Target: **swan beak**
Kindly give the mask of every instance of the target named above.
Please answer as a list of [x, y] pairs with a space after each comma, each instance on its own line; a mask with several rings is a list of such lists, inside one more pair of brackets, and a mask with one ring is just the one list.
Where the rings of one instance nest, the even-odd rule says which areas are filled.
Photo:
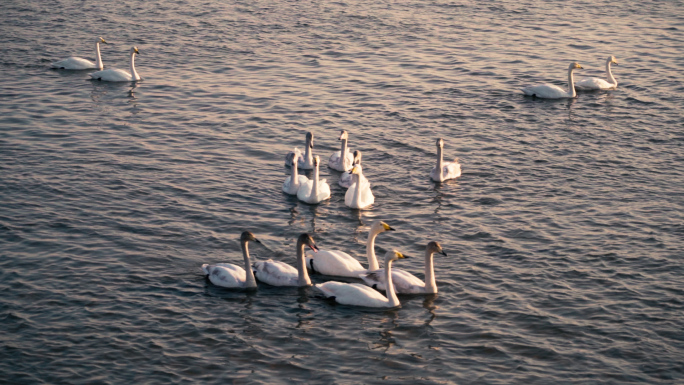
[[397, 253], [398, 258], [401, 259], [409, 259], [410, 257], [405, 255], [401, 253]]
[[447, 253], [442, 250], [438, 252], [440, 253], [439, 254], [446, 256], [447, 256]]
[[262, 242], [255, 238], [254, 237], [254, 241], [257, 243], [262, 244]]
[[316, 253], [318, 252], [318, 248], [314, 245], [309, 245], [310, 248]]

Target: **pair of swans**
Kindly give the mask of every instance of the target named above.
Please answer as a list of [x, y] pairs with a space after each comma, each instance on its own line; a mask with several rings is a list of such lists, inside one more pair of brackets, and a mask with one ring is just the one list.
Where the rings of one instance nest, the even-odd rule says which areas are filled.
[[431, 179], [436, 182], [442, 182], [446, 180], [457, 178], [461, 175], [461, 167], [457, 157], [453, 162], [443, 162], [443, 154], [444, 140], [440, 138], [436, 140], [437, 154], [437, 159], [435, 167], [431, 170], [430, 175]]
[[524, 94], [530, 96], [535, 96], [541, 98], [553, 99], [568, 98], [574, 98], [577, 96], [576, 89], [583, 90], [608, 90], [617, 88], [617, 82], [614, 77], [611, 70], [611, 64], [619, 65], [614, 56], [609, 56], [606, 61], [606, 72], [608, 81], [594, 77], [586, 78], [582, 79], [575, 84], [574, 82], [573, 71], [576, 69], [584, 69], [577, 63], [571, 63], [568, 68], [568, 89], [566, 90], [554, 85], [548, 84], [529, 86], [522, 89]]
[[230, 263], [221, 263], [212, 265], [204, 264], [200, 267], [204, 273], [214, 285], [228, 288], [257, 289], [256, 279], [274, 286], [312, 286], [306, 269], [304, 259], [304, 249], [306, 245], [316, 252], [318, 250], [312, 237], [306, 233], [299, 235], [297, 242], [297, 269], [283, 262], [270, 260], [255, 263], [252, 267], [247, 243], [251, 241], [261, 243], [252, 233], [246, 231], [241, 234], [240, 240], [244, 263], [244, 268]]
[[285, 158], [285, 165], [292, 167], [298, 167], [306, 170], [310, 170], [314, 168], [313, 160], [313, 156], [312, 152], [314, 144], [314, 136], [312, 132], [307, 132], [306, 136], [306, 140], [305, 153], [302, 155], [300, 151], [296, 148], [288, 153]]
[[108, 44], [101, 36], [96, 41], [96, 62], [94, 63], [86, 59], [78, 57], [71, 57], [52, 63], [51, 67], [56, 69], [75, 70], [98, 69], [99, 71], [90, 74], [91, 78], [96, 80], [116, 82], [131, 81], [137, 81], [142, 79], [135, 69], [134, 62], [135, 54], [139, 54], [137, 47], [130, 48], [130, 72], [118, 69], [111, 69], [103, 70], [103, 64], [100, 51], [100, 43]]
[[94, 64], [92, 61], [79, 57], [69, 57], [65, 59], [52, 63], [51, 67], [56, 69], [75, 70], [79, 70], [94, 69], [103, 70], [103, 63], [101, 58], [100, 47], [100, 43], [107, 44], [107, 43], [102, 37], [98, 37], [95, 44], [96, 57], [96, 61]]

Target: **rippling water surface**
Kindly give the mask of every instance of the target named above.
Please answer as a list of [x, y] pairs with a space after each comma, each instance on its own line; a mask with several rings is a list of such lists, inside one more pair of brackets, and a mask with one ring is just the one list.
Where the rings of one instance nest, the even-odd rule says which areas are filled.
[[[389, 1], [42, 1], [4, 1], [0, 7], [0, 348], [0, 382], [23, 383], [410, 383], [508, 384], [515, 383], [664, 384], [684, 382], [684, 198], [684, 77], [684, 24], [680, 2]], [[198, 268], [203, 262], [241, 262], [238, 234], [250, 229], [265, 243], [250, 248], [256, 259], [274, 258], [294, 263], [296, 236], [310, 231], [320, 247], [346, 250], [363, 261], [368, 225], [380, 218], [398, 230], [378, 236], [377, 253], [394, 247], [415, 258], [395, 263], [422, 277], [422, 253], [429, 240], [439, 240], [449, 256], [436, 258], [437, 296], [400, 296], [402, 308], [387, 311], [338, 306], [320, 298], [315, 289], [261, 287], [253, 293], [221, 289], [207, 282]], [[325, 160], [337, 148], [340, 129], [350, 131], [350, 148], [364, 151], [364, 169], [377, 200], [369, 210], [348, 210], [336, 171], [321, 168], [332, 187], [331, 200], [313, 207], [281, 193], [284, 153], [303, 144], [306, 131], [315, 133], [315, 152]], [[523, 97], [518, 88], [538, 81], [564, 85], [568, 63], [578, 60], [584, 67], [577, 76], [602, 76], [606, 56], [617, 56], [617, 91], [584, 93], [574, 100], [548, 101]], [[105, 67], [127, 68], [128, 49], [135, 44], [141, 53], [136, 62], [142, 83], [109, 84], [89, 81], [88, 73], [49, 70], [50, 62], [75, 54], [92, 59], [97, 35], [112, 43], [101, 48]], [[437, 137], [444, 137], [446, 158], [460, 157], [462, 177], [437, 186], [429, 180]]]

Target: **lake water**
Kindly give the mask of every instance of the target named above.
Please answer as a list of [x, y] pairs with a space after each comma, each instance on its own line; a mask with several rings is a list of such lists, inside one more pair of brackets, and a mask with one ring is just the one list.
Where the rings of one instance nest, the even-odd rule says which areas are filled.
[[[681, 2], [437, 1], [115, 1], [3, 1], [0, 12], [0, 382], [20, 384], [246, 383], [669, 384], [684, 382], [684, 60], [684, 21]], [[429, 240], [439, 241], [449, 256], [436, 256], [437, 296], [400, 296], [400, 309], [374, 310], [338, 305], [322, 299], [316, 289], [260, 286], [255, 293], [213, 287], [200, 272], [201, 263], [240, 262], [239, 233], [249, 229], [265, 244], [249, 248], [256, 259], [276, 258], [294, 264], [296, 237], [311, 232], [320, 248], [344, 250], [364, 261], [366, 233], [374, 220], [383, 220], [398, 230], [377, 237], [377, 254], [393, 248], [415, 257], [394, 264], [422, 276], [422, 255]], [[282, 193], [285, 154], [295, 146], [302, 148], [307, 130], [315, 134], [315, 152], [325, 161], [339, 147], [339, 130], [349, 131], [349, 148], [363, 150], [364, 170], [377, 200], [371, 208], [359, 211], [346, 208], [338, 172], [321, 167], [332, 188], [332, 199], [312, 207]], [[551, 101], [524, 97], [519, 88], [534, 83], [566, 84], [566, 68], [575, 60], [585, 67], [576, 76], [604, 76], [604, 61], [611, 54], [618, 58], [616, 91], [584, 93], [574, 100]], [[129, 47], [139, 47], [136, 68], [144, 80], [137, 84], [90, 82], [87, 71], [51, 71], [50, 62], [73, 55], [94, 59], [94, 39], [105, 37], [102, 54], [106, 68], [127, 68]], [[437, 185], [429, 180], [438, 136], [444, 138], [446, 159], [460, 157], [462, 177]], [[314, 283], [329, 279], [313, 274]]]

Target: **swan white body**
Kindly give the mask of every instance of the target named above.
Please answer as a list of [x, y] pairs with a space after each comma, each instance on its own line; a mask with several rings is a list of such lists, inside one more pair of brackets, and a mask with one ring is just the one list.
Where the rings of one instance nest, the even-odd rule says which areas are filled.
[[385, 256], [385, 278], [388, 288], [386, 297], [377, 291], [365, 285], [354, 283], [351, 284], [331, 281], [315, 285], [326, 297], [335, 299], [340, 304], [357, 306], [391, 308], [401, 306], [393, 286], [391, 272], [391, 265], [394, 260], [406, 258], [404, 255], [395, 250], [387, 252]]
[[311, 282], [304, 261], [304, 250], [305, 246], [309, 246], [315, 251], [317, 251], [314, 241], [308, 234], [303, 234], [298, 238], [297, 245], [297, 269], [283, 262], [270, 260], [254, 263], [254, 274], [258, 280], [273, 286], [311, 286]]
[[293, 166], [293, 160], [296, 155], [298, 158], [297, 164], [299, 168], [305, 169], [309, 170], [314, 168], [313, 161], [313, 156], [312, 152], [313, 146], [313, 133], [309, 131], [306, 135], [306, 141], [305, 152], [302, 156], [301, 152], [297, 153], [295, 151], [291, 151], [286, 155], [285, 160], [285, 166]]
[[587, 91], [588, 90], [609, 90], [617, 88], [617, 82], [612, 73], [611, 68], [611, 64], [619, 65], [616, 59], [613, 55], [607, 58], [605, 66], [606, 68], [606, 74], [608, 81], [600, 78], [594, 77], [584, 78], [575, 83], [575, 87], [579, 90]]
[[443, 162], [443, 150], [444, 142], [442, 138], [439, 138], [436, 143], [437, 147], [437, 157], [436, 166], [431, 170], [430, 175], [431, 179], [437, 182], [442, 182], [449, 179], [453, 179], [459, 177], [461, 174], [461, 167], [457, 157], [453, 162]]
[[53, 68], [71, 70], [79, 70], [94, 69], [103, 70], [103, 63], [101, 57], [99, 44], [101, 43], [108, 44], [102, 37], [99, 37], [96, 42], [95, 49], [96, 47], [96, 62], [94, 63], [91, 61], [83, 58], [77, 57], [71, 57], [52, 63], [51, 66]]
[[90, 75], [92, 79], [96, 80], [114, 82], [128, 82], [141, 80], [141, 78], [135, 69], [135, 55], [140, 53], [136, 47], [132, 47], [130, 51], [130, 73], [124, 70], [118, 69], [109, 69], [95, 72]]
[[296, 195], [301, 186], [307, 182], [308, 182], [308, 178], [306, 176], [298, 174], [298, 162], [300, 153], [299, 149], [295, 148], [293, 153], [296, 155], [293, 157], [292, 170], [292, 174], [287, 178], [283, 184], [283, 192], [292, 195]]
[[567, 98], [576, 98], [576, 91], [574, 86], [573, 75], [574, 69], [583, 69], [578, 63], [571, 63], [568, 69], [568, 90], [565, 90], [555, 85], [549, 84], [534, 85], [522, 88], [523, 94], [540, 98], [554, 99]]
[[243, 254], [244, 264], [245, 268], [232, 264], [226, 263], [212, 264], [204, 264], [200, 267], [214, 285], [229, 288], [242, 288], [255, 289], [257, 286], [254, 274], [251, 268], [250, 259], [248, 248], [248, 242], [253, 241], [260, 243], [250, 232], [243, 232], [241, 236], [241, 246]]
[[330, 187], [326, 181], [326, 179], [319, 179], [319, 166], [320, 160], [317, 155], [314, 160], [313, 180], [308, 180], [302, 184], [297, 193], [298, 199], [306, 203], [313, 204], [317, 204], [331, 197]]
[[[442, 249], [439, 243], [433, 241], [428, 244], [425, 255], [425, 264], [424, 268], [425, 282], [407, 271], [396, 269], [392, 269], [392, 279], [394, 286], [396, 292], [404, 294], [432, 294], [438, 292], [434, 273], [433, 256], [435, 252], [445, 256], [447, 255]], [[385, 271], [383, 268], [359, 275], [362, 278], [367, 285], [379, 290], [386, 291]]]
[[347, 191], [345, 195], [345, 205], [354, 209], [362, 209], [374, 204], [374, 194], [373, 196], [370, 186], [370, 184], [366, 179], [365, 184], [360, 178], [362, 177], [361, 173], [361, 169], [359, 166], [355, 166], [352, 170], [352, 184]]
[[394, 229], [384, 222], [380, 221], [375, 221], [371, 227], [366, 245], [366, 255], [369, 266], [368, 270], [364, 268], [357, 260], [345, 252], [334, 250], [320, 250], [314, 254], [308, 254], [306, 257], [306, 266], [313, 271], [325, 275], [351, 277], [358, 278], [360, 274], [379, 269], [378, 263], [374, 249], [375, 239], [378, 234], [387, 231], [394, 231]]
[[347, 146], [348, 140], [348, 134], [346, 130], [342, 130], [339, 138], [337, 139], [341, 141], [341, 149], [331, 155], [328, 162], [328, 166], [333, 169], [344, 172], [351, 169], [354, 159], [352, 155]]
[[[362, 156], [361, 151], [357, 150], [354, 153], [354, 157], [353, 166], [359, 167], [360, 173], [360, 180], [362, 184], [368, 183], [367, 179], [363, 176], [362, 172], [361, 161]], [[341, 187], [348, 188], [352, 185], [352, 178], [351, 169], [343, 173], [340, 176], [338, 183]]]

